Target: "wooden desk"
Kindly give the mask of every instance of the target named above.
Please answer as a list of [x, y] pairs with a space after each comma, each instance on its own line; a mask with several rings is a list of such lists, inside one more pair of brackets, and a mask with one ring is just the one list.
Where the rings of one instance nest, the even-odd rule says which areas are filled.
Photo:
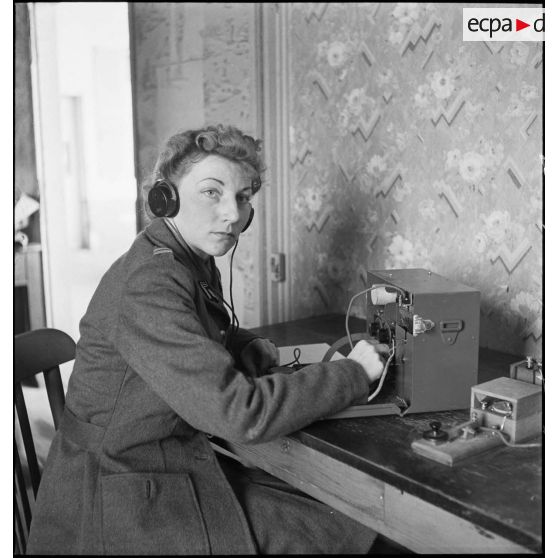
[[[220, 442], [216, 449], [248, 461], [414, 551], [424, 553], [540, 553], [542, 549], [542, 472], [541, 449], [497, 448], [453, 468], [420, 457], [411, 450], [410, 443], [435, 419], [445, 424], [462, 422], [468, 418], [468, 410], [408, 415], [404, 417], [391, 416], [321, 421], [289, 436], [264, 444], [245, 446]], [[255, 333], [271, 338], [279, 345], [325, 342], [331, 343], [344, 335], [344, 317], [339, 314], [256, 328]], [[478, 383], [509, 374], [509, 364], [518, 360], [516, 356], [481, 349]], [[353, 332], [364, 330], [364, 321], [353, 319], [351, 328]]]

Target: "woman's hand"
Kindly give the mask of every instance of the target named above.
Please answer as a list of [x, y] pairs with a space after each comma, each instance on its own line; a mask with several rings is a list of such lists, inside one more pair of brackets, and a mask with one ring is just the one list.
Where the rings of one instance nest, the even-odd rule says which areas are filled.
[[379, 379], [383, 371], [384, 363], [381, 358], [378, 351], [380, 348], [364, 340], [362, 340], [357, 343], [349, 354], [347, 358], [351, 359], [362, 365], [368, 377], [370, 384]]
[[279, 351], [273, 342], [268, 339], [258, 338], [249, 342], [243, 349], [240, 355], [241, 364], [248, 373], [253, 376], [258, 376], [266, 372], [269, 368], [279, 365]]

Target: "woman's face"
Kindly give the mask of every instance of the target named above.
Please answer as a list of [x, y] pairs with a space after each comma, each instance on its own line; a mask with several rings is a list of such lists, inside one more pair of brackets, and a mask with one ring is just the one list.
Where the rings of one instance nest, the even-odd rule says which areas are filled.
[[184, 239], [197, 255], [205, 259], [210, 256], [222, 256], [233, 247], [249, 217], [251, 205], [253, 175], [243, 166], [218, 155], [209, 155], [192, 166], [189, 172], [180, 179], [177, 185], [180, 198], [180, 206], [178, 214], [173, 219]]

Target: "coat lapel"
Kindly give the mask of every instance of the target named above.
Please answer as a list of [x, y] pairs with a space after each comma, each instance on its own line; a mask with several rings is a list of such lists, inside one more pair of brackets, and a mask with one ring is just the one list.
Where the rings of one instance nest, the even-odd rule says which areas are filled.
[[207, 263], [200, 259], [178, 235], [173, 231], [171, 226], [162, 218], [153, 220], [145, 230], [145, 234], [157, 248], [168, 248], [173, 252], [175, 259], [187, 268], [193, 273], [197, 292], [196, 300], [202, 299], [206, 312], [200, 312], [200, 317], [207, 313], [221, 326], [227, 329], [230, 323], [230, 317], [222, 301], [223, 295], [219, 271], [212, 256]]

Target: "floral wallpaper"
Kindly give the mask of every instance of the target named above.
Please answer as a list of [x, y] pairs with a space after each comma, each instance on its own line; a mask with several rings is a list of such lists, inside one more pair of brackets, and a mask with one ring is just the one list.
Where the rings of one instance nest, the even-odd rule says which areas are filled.
[[[402, 3], [295, 3], [289, 5], [289, 77], [290, 168], [292, 231], [291, 277], [295, 318], [332, 311], [344, 312], [351, 296], [365, 287], [367, 270], [421, 266], [481, 291], [481, 346], [517, 354], [542, 355], [542, 45], [536, 42], [462, 42], [462, 7], [470, 4]], [[364, 316], [364, 301], [353, 306], [356, 315]]]
[[[540, 355], [542, 351], [542, 46], [535, 42], [477, 43], [462, 41], [462, 7], [472, 4], [401, 3], [295, 3], [286, 5], [288, 17], [291, 226], [290, 274], [292, 318], [344, 311], [351, 296], [365, 286], [367, 270], [403, 267], [424, 267], [481, 290], [481, 345], [511, 353]], [[255, 134], [258, 123], [255, 94], [255, 3], [134, 3], [131, 11], [138, 180], [142, 182], [150, 171], [161, 141], [176, 128], [219, 121], [235, 124]], [[259, 292], [258, 225], [257, 219], [235, 257], [235, 269], [243, 275], [245, 311], [250, 325], [258, 325]], [[353, 307], [356, 315], [364, 315], [363, 301]]]

